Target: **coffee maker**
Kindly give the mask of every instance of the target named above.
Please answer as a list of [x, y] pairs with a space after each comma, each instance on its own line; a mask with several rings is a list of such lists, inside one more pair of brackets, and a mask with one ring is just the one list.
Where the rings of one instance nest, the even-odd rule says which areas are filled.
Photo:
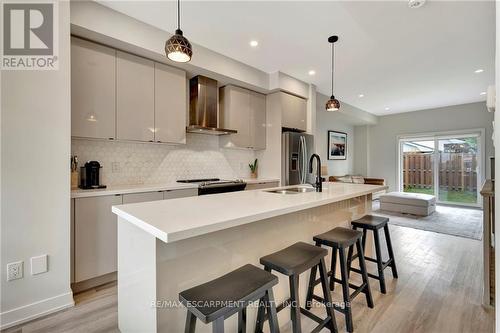
[[98, 161], [88, 161], [80, 170], [80, 189], [99, 189], [106, 188], [106, 186], [100, 184], [100, 170], [101, 166]]

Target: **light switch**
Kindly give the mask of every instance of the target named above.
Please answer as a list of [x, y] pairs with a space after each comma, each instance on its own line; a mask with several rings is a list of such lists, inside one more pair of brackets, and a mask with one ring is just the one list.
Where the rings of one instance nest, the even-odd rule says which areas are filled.
[[47, 260], [47, 255], [40, 255], [42, 256], [32, 257], [31, 260], [31, 275], [35, 275], [47, 272], [48, 271], [48, 267], [47, 263], [48, 259]]

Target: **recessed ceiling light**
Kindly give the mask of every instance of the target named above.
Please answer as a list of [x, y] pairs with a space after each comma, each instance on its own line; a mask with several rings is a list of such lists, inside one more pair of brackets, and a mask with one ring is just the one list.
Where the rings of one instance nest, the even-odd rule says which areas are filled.
[[482, 96], [488, 94], [485, 92], [481, 92], [480, 95]]
[[484, 72], [484, 70], [482, 69], [478, 69], [473, 72], [476, 73], [476, 74]]
[[259, 43], [257, 42], [259, 41], [253, 40], [251, 41], [249, 42], [251, 43], [249, 43], [251, 47], [257, 47]]
[[425, 4], [426, 0], [409, 0], [408, 3], [409, 8], [416, 9], [414, 8], [419, 8], [423, 6]]
[[385, 107], [386, 112], [387, 111], [391, 109], [389, 107]]
[[364, 96], [364, 94], [359, 94], [358, 96], [359, 98], [363, 98]]
[[316, 74], [317, 73], [313, 70], [309, 70], [308, 72], [309, 76], [310, 74], [311, 76]]

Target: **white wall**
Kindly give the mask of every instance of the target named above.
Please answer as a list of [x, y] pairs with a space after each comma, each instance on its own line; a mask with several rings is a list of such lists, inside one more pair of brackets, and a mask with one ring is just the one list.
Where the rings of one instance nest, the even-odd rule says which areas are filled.
[[[70, 288], [70, 213], [69, 209], [70, 99], [70, 41], [69, 2], [61, 1], [59, 5], [59, 71], [3, 71], [1, 79], [1, 229], [1, 286], [0, 321], [3, 328], [20, 320], [44, 314], [73, 304], [72, 294]], [[24, 278], [6, 283], [6, 264], [10, 262], [24, 260]], [[49, 256], [47, 273], [34, 276], [30, 275], [30, 258], [42, 254]]]
[[[486, 128], [485, 140], [486, 144], [485, 155], [486, 159], [494, 154], [493, 143], [491, 139], [493, 115], [487, 112], [485, 102], [481, 102], [412, 112], [379, 117], [377, 125], [370, 126], [368, 130], [368, 146], [366, 152], [357, 151], [361, 154], [366, 154], [368, 161], [368, 176], [385, 179], [391, 190], [396, 190], [397, 186], [397, 135], [462, 130], [467, 129]], [[489, 163], [486, 163], [486, 176], [489, 175]]]
[[[328, 97], [318, 93], [316, 99], [316, 122], [315, 141], [316, 151], [321, 158], [322, 165], [327, 165], [329, 175], [340, 176], [348, 174], [353, 174], [354, 170], [354, 155], [355, 139], [353, 122], [357, 121], [345, 115], [351, 110], [356, 110], [356, 108], [343, 102], [341, 108], [344, 113], [336, 112], [326, 112], [325, 105]], [[328, 130], [333, 130], [347, 133], [347, 160], [327, 160]]]

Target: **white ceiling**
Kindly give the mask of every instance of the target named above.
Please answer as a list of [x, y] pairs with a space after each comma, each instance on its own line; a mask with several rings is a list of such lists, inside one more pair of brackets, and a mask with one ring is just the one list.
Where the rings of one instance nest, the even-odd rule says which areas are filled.
[[[330, 96], [330, 45], [326, 40], [331, 34], [340, 35], [336, 48], [335, 96], [341, 100], [374, 114], [382, 115], [486, 100], [479, 94], [494, 82], [495, 28], [495, 3], [472, 1], [429, 1], [420, 9], [410, 9], [405, 1], [302, 2], [230, 1], [182, 1], [181, 27], [186, 37], [191, 41], [270, 73], [278, 70], [317, 86], [319, 92]], [[99, 1], [104, 5], [169, 32], [174, 32], [176, 25], [176, 1]], [[249, 40], [258, 40], [259, 45], [256, 49], [249, 46]], [[473, 73], [478, 68], [485, 69], [482, 74]], [[314, 76], [307, 75], [310, 69], [317, 71]]]

